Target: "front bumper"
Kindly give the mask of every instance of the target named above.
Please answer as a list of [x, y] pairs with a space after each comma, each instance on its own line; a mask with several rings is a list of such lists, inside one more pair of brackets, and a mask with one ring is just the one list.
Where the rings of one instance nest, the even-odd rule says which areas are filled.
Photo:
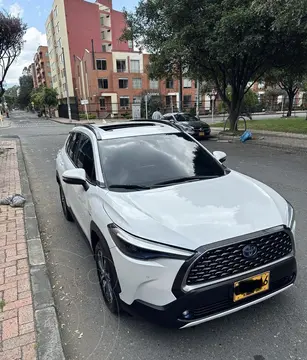
[[[203, 131], [196, 130], [191, 134], [194, 138], [199, 139], [205, 139], [210, 137], [211, 133], [211, 129], [207, 129]], [[202, 135], [200, 135], [200, 132], [204, 134]]]
[[[297, 269], [296, 261], [294, 257], [290, 258], [274, 265], [269, 265], [262, 269], [251, 273], [239, 276], [233, 279], [222, 282], [198, 289], [182, 295], [172, 302], [164, 306], [157, 306], [149, 304], [139, 300], [134, 301], [131, 305], [122, 304], [124, 309], [133, 314], [139, 315], [150, 321], [167, 327], [184, 328], [194, 326], [229, 314], [240, 310], [265, 300], [291, 287], [296, 279]], [[270, 271], [270, 286], [269, 290], [235, 303], [233, 301], [233, 292], [234, 282], [239, 281], [266, 271]], [[187, 310], [194, 315], [188, 320], [183, 318], [182, 313]]]

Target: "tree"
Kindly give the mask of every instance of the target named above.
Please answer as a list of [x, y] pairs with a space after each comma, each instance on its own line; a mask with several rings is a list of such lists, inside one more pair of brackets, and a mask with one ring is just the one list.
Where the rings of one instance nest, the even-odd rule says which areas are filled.
[[[303, 60], [307, 56], [307, 31], [305, 17], [307, 4], [305, 0], [289, 0], [295, 10], [285, 12], [284, 1], [250, 0], [178, 0], [174, 1], [156, 0], [141, 0], [134, 13], [127, 14], [127, 18], [131, 29], [130, 35], [139, 42], [142, 46], [158, 55], [165, 50], [165, 58], [168, 52], [164, 49], [176, 49], [180, 47], [186, 70], [194, 78], [204, 78], [215, 83], [215, 89], [228, 108], [230, 124], [232, 130], [241, 111], [242, 103], [245, 94], [254, 83], [273, 67], [288, 65], [294, 54], [299, 53]], [[228, 84], [231, 89], [231, 98], [227, 92]], [[174, 55], [169, 53], [170, 58]]]
[[24, 75], [19, 78], [19, 85], [20, 83], [19, 91], [18, 102], [21, 108], [23, 108], [27, 107], [30, 103], [31, 93], [33, 89], [33, 82], [32, 75]]
[[281, 90], [285, 91], [288, 97], [288, 106], [287, 117], [291, 117], [292, 114], [294, 98], [300, 90], [304, 90], [306, 87], [306, 80], [307, 70], [306, 65], [302, 66], [293, 64], [293, 66], [291, 67], [279, 69], [273, 69], [267, 76], [266, 81], [270, 84], [279, 86]]
[[23, 37], [26, 31], [27, 27], [22, 21], [19, 17], [15, 17], [9, 14], [4, 12], [0, 12], [0, 96], [1, 98], [5, 91], [4, 86], [4, 81], [8, 71], [10, 67], [13, 63], [15, 59], [19, 56], [23, 46]]
[[[124, 12], [127, 26], [124, 30], [121, 39], [123, 41], [132, 40], [142, 53], [143, 49], [150, 53], [149, 60], [149, 64], [146, 69], [150, 79], [166, 80], [175, 78], [179, 80], [179, 109], [182, 110], [182, 99], [183, 77], [184, 75], [188, 77], [188, 65], [186, 61], [186, 56], [184, 47], [178, 35], [180, 26], [179, 22], [175, 28], [173, 23], [169, 22], [167, 13], [160, 11], [158, 18], [154, 18], [154, 23], [147, 23], [147, 19], [151, 18], [156, 9], [155, 4], [140, 2], [139, 7], [135, 14]], [[146, 41], [143, 41], [142, 34], [145, 27], [147, 32]]]
[[5, 98], [5, 102], [8, 104], [8, 108], [11, 109], [17, 104], [18, 92], [18, 87], [19, 86], [15, 85], [6, 90], [4, 98]]
[[36, 108], [43, 109], [46, 114], [45, 108], [47, 107], [48, 109], [49, 115], [51, 118], [51, 108], [57, 106], [58, 102], [57, 95], [58, 95], [56, 91], [52, 88], [49, 88], [42, 86], [37, 89], [33, 89], [32, 93], [31, 94], [31, 100], [34, 104]]
[[57, 106], [58, 104], [58, 100], [57, 98], [58, 94], [56, 90], [52, 88], [44, 88], [44, 103], [48, 108], [50, 118], [51, 116], [52, 118], [51, 108]]

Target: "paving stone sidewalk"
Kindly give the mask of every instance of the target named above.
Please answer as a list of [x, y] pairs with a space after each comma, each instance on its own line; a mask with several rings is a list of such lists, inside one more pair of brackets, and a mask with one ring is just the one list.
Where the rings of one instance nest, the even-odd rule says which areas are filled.
[[[36, 350], [36, 339], [33, 306], [33, 301], [30, 282], [30, 270], [28, 261], [27, 244], [25, 236], [24, 219], [24, 210], [20, 208], [11, 208], [10, 206], [0, 205], [0, 360], [33, 360], [37, 359]], [[16, 142], [12, 141], [0, 141], [0, 199], [16, 193], [21, 193], [21, 186], [18, 167], [17, 149]]]

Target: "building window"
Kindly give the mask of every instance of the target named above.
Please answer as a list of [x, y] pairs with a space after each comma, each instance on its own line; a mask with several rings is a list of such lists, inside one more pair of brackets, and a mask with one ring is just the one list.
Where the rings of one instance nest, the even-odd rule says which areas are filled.
[[167, 89], [171, 89], [175, 86], [174, 85], [173, 79], [170, 79], [166, 80], [166, 87]]
[[159, 87], [159, 81], [157, 80], [150, 80], [150, 89], [158, 89]]
[[124, 60], [116, 60], [116, 64], [117, 72], [126, 72], [126, 61]]
[[58, 34], [60, 31], [59, 21], [56, 26], [56, 30]]
[[107, 61], [104, 59], [97, 59], [96, 62], [96, 66], [97, 70], [107, 70]]
[[106, 108], [105, 98], [103, 97], [99, 99], [100, 103], [100, 110], [105, 110]]
[[123, 108], [128, 108], [129, 106], [129, 97], [120, 97], [120, 107]]
[[166, 106], [171, 106], [172, 104], [172, 96], [168, 95], [166, 97]]
[[55, 17], [57, 17], [58, 11], [57, 7], [56, 5], [53, 11], [54, 18]]
[[119, 79], [119, 88], [122, 89], [127, 89], [128, 87], [128, 79]]
[[61, 53], [60, 58], [60, 62], [63, 63], [64, 61], [64, 55], [65, 54]]
[[133, 48], [133, 44], [132, 40], [128, 40], [128, 48], [131, 49]]
[[133, 97], [133, 103], [136, 104], [140, 104], [142, 99], [141, 97]]
[[99, 78], [98, 81], [98, 87], [101, 89], [108, 89], [108, 79], [106, 78]]
[[140, 78], [133, 78], [132, 81], [133, 89], [141, 89], [142, 87], [142, 79]]
[[58, 41], [58, 47], [60, 51], [62, 48], [61, 37]]
[[187, 79], [184, 79], [183, 84], [184, 88], [191, 88], [192, 87], [192, 83], [191, 80]]
[[100, 23], [103, 27], [104, 23], [104, 18], [102, 15], [100, 18]]
[[190, 95], [184, 95], [183, 100], [183, 106], [186, 107], [191, 107], [192, 105], [192, 96]]
[[53, 83], [56, 83], [57, 81], [56, 75], [55, 77], [54, 75], [52, 79]]
[[106, 45], [102, 45], [102, 52], [107, 52], [107, 50]]
[[140, 73], [140, 61], [138, 60], [131, 60], [130, 65], [130, 72], [133, 73]]
[[104, 40], [105, 38], [105, 33], [103, 30], [101, 33], [101, 39]]

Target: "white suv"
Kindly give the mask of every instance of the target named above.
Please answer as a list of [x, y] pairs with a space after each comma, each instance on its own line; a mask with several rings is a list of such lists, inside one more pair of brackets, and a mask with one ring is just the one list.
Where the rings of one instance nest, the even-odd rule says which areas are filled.
[[164, 325], [185, 328], [199, 324], [234, 312], [267, 299], [289, 288], [294, 283], [297, 271], [294, 242], [295, 221], [293, 207], [272, 189], [256, 180], [229, 169], [222, 164], [227, 156], [222, 152], [211, 152], [185, 132], [163, 121], [140, 120], [109, 124], [100, 127], [94, 125], [78, 126], [71, 131], [63, 148], [59, 151], [56, 162], [56, 178], [59, 185], [62, 205], [65, 217], [71, 221], [75, 218], [84, 232], [93, 249], [103, 296], [108, 308], [116, 314], [123, 309]]

